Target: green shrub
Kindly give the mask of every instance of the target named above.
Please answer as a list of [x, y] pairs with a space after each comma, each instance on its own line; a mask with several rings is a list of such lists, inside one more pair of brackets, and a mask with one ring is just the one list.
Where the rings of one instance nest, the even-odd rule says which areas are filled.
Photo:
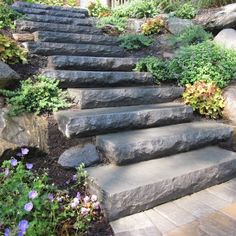
[[210, 33], [206, 32], [203, 28], [203, 27], [195, 25], [195, 26], [188, 27], [186, 30], [178, 35], [172, 36], [171, 40], [173, 44], [176, 44], [180, 46], [186, 46], [198, 44], [213, 38], [213, 35]]
[[197, 12], [194, 6], [190, 3], [186, 3], [184, 4], [180, 4], [177, 10], [175, 11], [175, 15], [178, 17], [185, 19], [191, 19], [195, 17], [197, 13]]
[[116, 27], [119, 32], [123, 32], [125, 30], [126, 26], [127, 18], [121, 17], [111, 16], [106, 17], [100, 18], [97, 24], [98, 29], [99, 28], [103, 28], [108, 25], [112, 25], [112, 26]]
[[7, 102], [10, 106], [10, 110], [9, 114], [13, 116], [26, 112], [30, 113], [33, 112], [37, 114], [41, 114], [45, 112], [49, 112], [56, 111], [60, 109], [68, 107], [67, 98], [66, 94], [60, 89], [59, 90], [58, 85], [59, 81], [54, 80], [41, 75], [40, 75], [32, 79], [28, 79], [21, 82], [21, 86], [17, 91], [0, 90], [0, 94], [7, 97]]
[[124, 35], [120, 36], [119, 40], [120, 42], [121, 47], [122, 47], [128, 50], [133, 51], [131, 50], [136, 50], [141, 49], [141, 48], [150, 46], [153, 42], [153, 41], [154, 40], [149, 37], [143, 35], [131, 34], [129, 35]]
[[3, 4], [0, 4], [0, 29], [7, 29], [5, 28], [15, 29], [15, 26], [14, 21], [22, 16], [21, 14], [15, 11], [8, 6]]
[[163, 18], [159, 17], [155, 17], [155, 18], [147, 20], [141, 27], [141, 32], [145, 35], [150, 35], [159, 33], [165, 26], [165, 22]]
[[168, 13], [173, 12], [182, 4], [183, 4], [183, 1], [179, 0], [153, 0], [153, 3], [154, 7], [158, 8], [159, 9], [164, 12]]
[[148, 57], [141, 59], [136, 65], [136, 66], [134, 70], [140, 72], [148, 72], [152, 74], [156, 83], [158, 84], [163, 81], [167, 81], [171, 79], [170, 78], [168, 75], [168, 62], [165, 61], [155, 57]]
[[170, 77], [177, 80], [181, 85], [192, 84], [196, 81], [203, 80], [212, 80], [221, 88], [225, 87], [233, 78], [236, 71], [236, 53], [232, 51], [222, 48], [209, 41], [207, 41], [202, 43], [183, 48], [181, 49], [175, 57], [169, 64], [169, 71]]
[[88, 5], [88, 9], [89, 11], [91, 16], [96, 17], [100, 17], [109, 16], [110, 14], [110, 9], [102, 4], [100, 1], [101, 0], [98, 0], [90, 2], [89, 7]]
[[197, 81], [192, 85], [188, 85], [186, 86], [186, 90], [183, 95], [184, 102], [189, 105], [192, 106], [193, 110], [196, 111], [202, 115], [206, 116], [213, 119], [217, 119], [221, 117], [222, 115], [222, 111], [224, 107], [224, 100], [223, 98], [221, 89], [218, 87], [216, 85], [213, 81]]
[[27, 61], [27, 51], [24, 49], [18, 46], [16, 42], [13, 40], [5, 36], [0, 34], [0, 60], [2, 60], [2, 61], [10, 64], [21, 63], [21, 62], [26, 63]]

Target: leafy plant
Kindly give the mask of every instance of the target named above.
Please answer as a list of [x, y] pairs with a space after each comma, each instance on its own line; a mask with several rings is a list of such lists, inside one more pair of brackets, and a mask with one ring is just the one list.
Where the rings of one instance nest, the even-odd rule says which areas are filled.
[[130, 34], [128, 35], [124, 35], [120, 36], [119, 40], [120, 42], [121, 47], [122, 47], [128, 50], [133, 51], [131, 50], [136, 50], [141, 49], [141, 48], [150, 46], [153, 42], [153, 39], [152, 39], [148, 37], [143, 35], [134, 34]]
[[109, 16], [110, 14], [110, 9], [102, 4], [100, 1], [101, 0], [98, 0], [90, 2], [89, 7], [88, 5], [88, 9], [89, 11], [91, 16], [96, 17], [102, 17]]
[[67, 5], [68, 6], [73, 7], [77, 6], [77, 0], [24, 0], [27, 2], [32, 3], [43, 4], [53, 6], [63, 6]]
[[147, 22], [142, 25], [141, 28], [141, 32], [145, 35], [157, 34], [158, 33], [165, 27], [165, 23], [164, 19], [160, 17], [158, 17], [151, 19], [147, 20]]
[[119, 32], [123, 32], [125, 30], [126, 26], [127, 18], [121, 17], [111, 16], [106, 17], [100, 18], [97, 24], [98, 29], [99, 28], [103, 28], [107, 26], [107, 25], [111, 25], [115, 27], [116, 27]]
[[172, 36], [171, 40], [173, 44], [177, 44], [181, 46], [187, 46], [196, 44], [201, 43], [208, 40], [213, 38], [213, 35], [204, 30], [203, 27], [195, 25], [189, 27], [178, 35]]
[[150, 72], [153, 76], [157, 84], [161, 82], [162, 81], [167, 81], [171, 79], [168, 75], [168, 62], [165, 61], [155, 57], [148, 57], [141, 59], [136, 65], [136, 66], [134, 70], [140, 72]]
[[[27, 235], [25, 236], [47, 235], [51, 236], [58, 235], [64, 235], [64, 233], [73, 231], [75, 235], [86, 232], [91, 222], [97, 220], [100, 214], [100, 206], [95, 195], [82, 197], [79, 191], [59, 191], [55, 185], [50, 183], [47, 173], [38, 174], [32, 171], [34, 170], [33, 164], [29, 163], [25, 163], [25, 156], [28, 151], [25, 147], [20, 150], [22, 150], [18, 157], [12, 157], [10, 161], [5, 161], [0, 168], [0, 226], [0, 235]], [[75, 186], [80, 184], [77, 179], [77, 175], [74, 175], [71, 180], [70, 185]]]
[[206, 116], [213, 119], [217, 119], [221, 117], [222, 115], [222, 111], [224, 107], [224, 98], [223, 98], [221, 89], [218, 87], [216, 85], [213, 81], [197, 81], [192, 85], [188, 85], [186, 86], [186, 90], [183, 95], [184, 102], [189, 105], [192, 106], [193, 110], [198, 112], [202, 115]]
[[197, 13], [197, 12], [194, 6], [190, 3], [183, 3], [185, 4], [180, 4], [177, 10], [175, 11], [175, 15], [178, 17], [186, 19], [191, 19], [195, 17]]
[[182, 4], [182, 1], [180, 0], [153, 0], [154, 7], [158, 8], [159, 9], [164, 12], [168, 13], [173, 12]]
[[27, 54], [26, 50], [18, 46], [16, 42], [13, 40], [5, 36], [0, 34], [0, 60], [2, 60], [2, 61], [10, 64], [21, 63], [21, 62], [26, 63], [27, 61]]
[[64, 92], [58, 87], [59, 81], [52, 79], [46, 77], [42, 75], [37, 76], [33, 79], [28, 79], [21, 82], [21, 86], [17, 91], [0, 90], [0, 94], [7, 97], [7, 102], [10, 106], [10, 110], [9, 114], [13, 116], [20, 114], [24, 112], [33, 112], [37, 114], [40, 114], [45, 112], [49, 112], [56, 111], [60, 109], [68, 107], [67, 98], [66, 93]]
[[221, 88], [225, 87], [233, 78], [236, 71], [236, 53], [230, 50], [225, 49], [220, 47], [209, 41], [208, 41], [195, 45], [190, 45], [192, 46], [182, 48], [173, 59], [169, 62], [169, 71], [170, 77], [177, 80], [181, 85], [192, 84], [196, 81], [203, 80], [207, 81], [212, 80]]

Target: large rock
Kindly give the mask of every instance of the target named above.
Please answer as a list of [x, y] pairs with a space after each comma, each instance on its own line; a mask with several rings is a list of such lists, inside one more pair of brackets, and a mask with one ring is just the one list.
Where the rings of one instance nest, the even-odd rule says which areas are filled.
[[232, 49], [232, 50], [236, 51], [236, 30], [232, 29], [222, 29], [224, 30], [220, 31], [214, 39], [215, 42], [220, 45], [228, 49]]
[[217, 11], [214, 8], [210, 10], [210, 9], [206, 12], [204, 11], [196, 17], [195, 21], [196, 23], [201, 25], [208, 30], [213, 31], [219, 31], [225, 28], [236, 28], [236, 3], [234, 3], [225, 6], [219, 9], [221, 10]]
[[191, 20], [186, 19], [182, 19], [175, 17], [171, 17], [168, 19], [168, 23], [167, 25], [168, 29], [171, 33], [177, 35], [175, 34], [179, 34], [185, 30], [189, 27], [194, 25], [193, 21]]
[[86, 168], [87, 167], [88, 167], [99, 162], [99, 156], [98, 154], [95, 146], [91, 144], [88, 144], [82, 148], [78, 147], [73, 147], [65, 151], [59, 158], [58, 163], [62, 166], [66, 168], [74, 168], [78, 167], [82, 164], [84, 164]]
[[236, 85], [232, 85], [225, 89], [223, 94], [225, 101], [225, 107], [223, 112], [224, 118], [229, 120], [235, 124], [236, 126]]
[[18, 81], [19, 81], [20, 77], [19, 75], [6, 64], [0, 61], [0, 89], [6, 88], [7, 87], [13, 84]]

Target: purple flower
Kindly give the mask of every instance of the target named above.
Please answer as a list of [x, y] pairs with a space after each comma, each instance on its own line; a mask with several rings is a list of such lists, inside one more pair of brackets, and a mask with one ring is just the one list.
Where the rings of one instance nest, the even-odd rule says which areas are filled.
[[85, 196], [84, 201], [85, 204], [87, 204], [90, 200], [89, 196]]
[[72, 181], [77, 181], [77, 175], [73, 175], [72, 177]]
[[29, 199], [35, 199], [38, 195], [37, 191], [33, 190], [34, 191], [30, 191], [28, 195]]
[[30, 212], [33, 208], [33, 203], [31, 202], [27, 203], [24, 205], [24, 210], [28, 212]]
[[33, 164], [29, 163], [26, 163], [26, 167], [29, 171], [30, 170], [33, 168]]
[[68, 180], [65, 182], [67, 186], [68, 185], [70, 184], [70, 180]]
[[100, 209], [100, 203], [98, 202], [96, 202], [92, 204], [93, 209], [97, 210]]
[[74, 198], [71, 204], [70, 204], [72, 208], [74, 208], [78, 206], [80, 202], [78, 198], [76, 198], [78, 197]]
[[92, 195], [91, 197], [91, 201], [94, 202], [96, 202], [98, 199], [96, 195]]
[[88, 214], [89, 213], [89, 209], [87, 208], [82, 207], [81, 210], [81, 214], [84, 216]]
[[10, 162], [10, 163], [14, 168], [18, 163], [18, 161], [14, 158], [12, 158]]
[[81, 199], [81, 195], [78, 191], [76, 197], [77, 198], [80, 200]]
[[9, 174], [9, 169], [7, 167], [4, 172], [5, 177], [7, 177]]
[[21, 152], [23, 156], [27, 155], [29, 153], [29, 149], [27, 148], [21, 148]]
[[53, 194], [49, 193], [48, 195], [48, 199], [51, 201], [55, 200], [54, 199], [54, 198]]
[[21, 236], [19, 235], [24, 235], [25, 234], [27, 229], [29, 228], [29, 224], [27, 220], [21, 220], [18, 225], [19, 232], [18, 235]]
[[4, 231], [4, 236], [10, 236], [10, 229], [8, 228], [7, 227]]

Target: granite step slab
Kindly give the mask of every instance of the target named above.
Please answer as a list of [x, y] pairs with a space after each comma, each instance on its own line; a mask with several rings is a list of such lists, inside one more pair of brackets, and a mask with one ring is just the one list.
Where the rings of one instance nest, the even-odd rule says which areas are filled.
[[125, 54], [124, 50], [119, 47], [115, 46], [84, 44], [75, 44], [63, 43], [41, 42], [27, 42], [23, 43], [23, 45], [28, 51], [28, 52], [32, 54], [36, 54], [45, 56], [60, 55], [65, 55], [86, 56], [90, 56], [119, 57], [123, 57]]
[[139, 59], [137, 58], [123, 58], [101, 57], [103, 58], [97, 57], [89, 57], [69, 56], [52, 56], [48, 58], [48, 66], [46, 66], [50, 69], [70, 70], [91, 71], [127, 71], [131, 72], [134, 68]]
[[81, 71], [59, 70], [45, 70], [41, 73], [50, 78], [58, 79], [60, 82], [60, 87], [65, 88], [84, 88], [109, 87], [128, 86], [149, 85], [153, 85], [153, 79], [151, 74], [143, 72], [142, 73], [132, 72], [121, 72], [109, 71], [111, 72], [105, 71]]
[[65, 110], [54, 113], [54, 116], [57, 122], [59, 130], [68, 138], [71, 138], [75, 136], [79, 137], [88, 136], [92, 136], [104, 133], [118, 132], [122, 130], [141, 129], [139, 128], [153, 127], [187, 122], [191, 121], [193, 112], [191, 107], [184, 105], [176, 103], [166, 103], [166, 104], [138, 106], [123, 107], [111, 108], [103, 108], [84, 110], [77, 110], [75, 109]]
[[33, 32], [38, 31], [48, 31], [57, 32], [72, 33], [87, 34], [102, 35], [102, 31], [101, 30], [94, 27], [81, 25], [77, 25], [63, 24], [53, 23], [37, 22], [26, 20], [16, 20], [16, 26], [19, 31], [25, 31], [33, 33]]
[[117, 166], [113, 165], [99, 166], [86, 169], [90, 177], [89, 184], [90, 190], [94, 193], [98, 195], [100, 200], [103, 204], [103, 208], [109, 220], [113, 220], [149, 209], [164, 203], [190, 194], [204, 189], [222, 182], [226, 181], [236, 174], [236, 153], [213, 146], [171, 156], [165, 158], [152, 160], [124, 166]]
[[120, 165], [148, 160], [168, 156], [176, 153], [185, 152], [194, 149], [213, 144], [215, 144], [228, 139], [231, 137], [233, 129], [228, 125], [222, 124], [218, 122], [210, 121], [203, 122], [196, 122], [153, 128], [110, 134], [101, 135], [97, 136], [96, 140], [97, 146], [103, 156], [111, 162]]
[[48, 42], [67, 43], [90, 44], [111, 45], [109, 46], [115, 45], [113, 46], [119, 45], [118, 39], [112, 36], [102, 35], [95, 34], [97, 35], [88, 34], [70, 33], [61, 32], [43, 31], [37, 31], [33, 33], [35, 38], [35, 41]]
[[182, 87], [172, 86], [141, 86], [137, 87], [130, 87], [108, 88], [95, 88], [67, 89], [70, 96], [80, 109], [87, 109], [107, 107], [111, 107], [128, 106], [152, 104], [160, 103], [171, 102], [178, 98], [182, 95], [184, 89]]

